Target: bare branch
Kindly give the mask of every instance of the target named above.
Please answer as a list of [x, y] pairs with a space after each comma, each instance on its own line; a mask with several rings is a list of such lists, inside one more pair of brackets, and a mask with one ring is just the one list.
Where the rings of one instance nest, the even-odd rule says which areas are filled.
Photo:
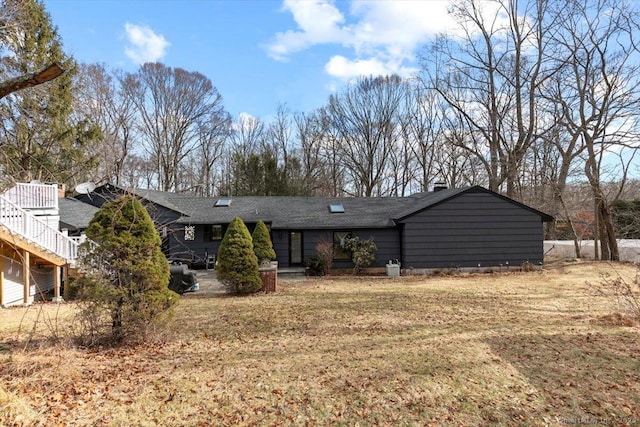
[[57, 63], [53, 63], [42, 70], [10, 79], [4, 82], [0, 83], [0, 99], [14, 92], [24, 89], [34, 87], [52, 80], [64, 73], [66, 71]]

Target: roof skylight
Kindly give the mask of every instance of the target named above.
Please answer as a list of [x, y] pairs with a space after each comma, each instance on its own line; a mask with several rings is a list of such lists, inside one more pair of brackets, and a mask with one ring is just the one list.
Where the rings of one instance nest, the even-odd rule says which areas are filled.
[[231, 202], [231, 199], [227, 198], [222, 198], [217, 200], [214, 206], [217, 207], [226, 207], [230, 206]]
[[329, 204], [329, 209], [330, 213], [344, 213], [345, 211], [345, 210], [342, 204], [331, 204], [330, 206]]

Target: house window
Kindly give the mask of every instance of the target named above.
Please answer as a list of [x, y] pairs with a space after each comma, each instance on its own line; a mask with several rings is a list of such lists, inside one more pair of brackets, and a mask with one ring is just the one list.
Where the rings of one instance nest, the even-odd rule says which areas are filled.
[[206, 231], [206, 235], [205, 239], [209, 241], [218, 241], [222, 239], [223, 237], [223, 226], [220, 224], [217, 224], [213, 225], [207, 226]]
[[333, 245], [334, 255], [333, 260], [351, 260], [351, 253], [344, 248], [344, 243], [346, 238], [351, 237], [351, 232], [343, 231], [333, 232]]
[[345, 210], [342, 204], [331, 204], [330, 206], [329, 204], [329, 209], [330, 213], [344, 213], [345, 211]]
[[195, 240], [195, 226], [191, 225], [189, 226], [185, 226], [184, 233], [184, 240], [187, 241], [191, 241]]
[[231, 203], [231, 199], [227, 198], [222, 198], [217, 200], [214, 206], [217, 207], [229, 207]]

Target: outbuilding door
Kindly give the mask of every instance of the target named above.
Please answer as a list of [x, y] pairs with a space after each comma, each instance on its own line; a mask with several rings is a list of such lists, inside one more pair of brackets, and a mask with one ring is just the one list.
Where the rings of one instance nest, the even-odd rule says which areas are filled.
[[303, 233], [300, 231], [291, 231], [289, 234], [289, 266], [298, 266], [302, 265], [303, 261]]

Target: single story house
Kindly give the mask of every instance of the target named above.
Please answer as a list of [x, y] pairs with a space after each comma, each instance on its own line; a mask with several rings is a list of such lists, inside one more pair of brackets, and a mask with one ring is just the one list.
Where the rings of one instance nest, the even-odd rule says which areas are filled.
[[375, 240], [378, 249], [374, 266], [382, 267], [390, 261], [399, 261], [404, 269], [418, 271], [431, 269], [506, 266], [519, 266], [526, 262], [539, 265], [543, 260], [544, 222], [554, 219], [549, 215], [479, 186], [425, 192], [405, 197], [360, 198], [346, 197], [206, 197], [138, 189], [130, 191], [112, 184], [104, 184], [88, 194], [77, 195], [78, 200], [99, 207], [107, 200], [129, 191], [140, 198], [160, 230], [165, 254], [170, 258], [179, 258], [184, 255], [199, 259], [215, 256], [228, 225], [235, 216], [241, 217], [251, 231], [259, 219], [264, 221], [270, 231], [280, 268], [302, 266], [305, 260], [315, 254], [318, 242], [327, 241], [334, 245], [334, 268], [353, 267], [349, 254], [341, 249], [340, 242], [346, 235]]

